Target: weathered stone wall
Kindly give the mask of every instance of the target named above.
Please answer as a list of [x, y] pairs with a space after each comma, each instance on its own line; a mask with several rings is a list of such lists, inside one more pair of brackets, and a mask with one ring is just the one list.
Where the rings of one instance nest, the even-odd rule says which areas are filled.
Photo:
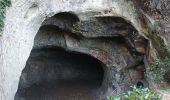
[[[128, 29], [132, 31], [135, 31], [132, 27], [128, 26], [127, 22], [120, 18], [113, 18], [109, 17], [107, 21], [106, 19], [108, 18], [104, 17], [99, 19], [102, 21], [96, 21], [96, 18], [91, 19], [86, 21], [78, 22], [73, 23], [73, 27], [60, 27], [57, 23], [57, 19], [55, 22], [51, 21], [52, 22], [51, 24], [49, 20], [54, 20], [54, 18], [50, 18], [50, 19], [45, 21], [44, 23], [48, 22], [48, 24], [43, 24], [35, 38], [34, 44], [34, 48], [53, 47], [60, 47], [64, 48], [68, 50], [75, 51], [83, 53], [90, 55], [104, 63], [106, 67], [104, 68], [105, 70], [105, 75], [103, 83], [105, 90], [111, 94], [118, 94], [130, 88], [128, 87], [135, 84], [139, 81], [144, 81], [143, 75], [135, 68], [143, 64], [142, 63], [143, 58], [142, 54], [144, 54], [146, 50], [145, 43], [141, 45], [137, 44], [136, 43], [145, 42], [145, 39], [144, 41], [136, 38], [138, 40], [134, 45], [130, 39], [131, 35], [128, 35], [128, 31], [125, 29]], [[61, 25], [66, 26], [63, 21], [62, 23], [60, 22]], [[142, 55], [137, 55], [134, 53], [138, 53]], [[62, 14], [58, 14], [55, 16], [59, 16]], [[82, 25], [79, 27], [75, 26], [77, 25]], [[92, 22], [94, 26], [89, 26], [91, 25]], [[86, 29], [85, 33], [81, 33], [85, 31], [81, 30], [85, 30]], [[77, 29], [72, 31], [72, 29], [76, 29], [75, 28]], [[98, 24], [99, 22], [103, 24]], [[127, 26], [131, 28], [126, 28]], [[70, 15], [68, 14], [68, 16], [72, 16]], [[63, 30], [60, 29], [62, 28]], [[111, 87], [116, 87], [114, 88]]]
[[[33, 47], [35, 37], [43, 21], [48, 18], [58, 13], [63, 12], [70, 12], [78, 16], [79, 20], [83, 21], [87, 21], [91, 18], [105, 16], [119, 17], [126, 20], [129, 25], [133, 26], [138, 33], [139, 36], [145, 39], [149, 39], [148, 44], [150, 46], [149, 50], [153, 50], [147, 55], [151, 58], [155, 57], [156, 52], [149, 38], [152, 27], [154, 20], [146, 15], [134, 6], [133, 2], [129, 0], [92, 0], [94, 1], [88, 0], [33, 0], [12, 0], [12, 6], [8, 10], [6, 16], [5, 25], [4, 30], [0, 39], [0, 96], [0, 100], [13, 100], [18, 86], [19, 80], [21, 73], [25, 66], [28, 58]], [[66, 45], [73, 47], [78, 45], [73, 45], [70, 43], [74, 43], [74, 41], [68, 41], [73, 39], [67, 39]], [[86, 39], [82, 41], [88, 43], [83, 45], [88, 45], [94, 43], [94, 42], [91, 43], [92, 40]], [[96, 54], [96, 58], [97, 56], [100, 60], [100, 52], [96, 51], [92, 51], [92, 54]], [[132, 51], [134, 52], [133, 48], [136, 48], [131, 43], [127, 42]], [[113, 45], [108, 42], [102, 44], [103, 43], [98, 43], [105, 48], [105, 45]], [[114, 74], [116, 70], [112, 70], [111, 74], [116, 77], [117, 74]], [[121, 77], [122, 74], [120, 73], [117, 77]], [[66, 39], [71, 37], [66, 35]], [[76, 24], [80, 27], [82, 25]], [[130, 41], [127, 37], [127, 41]], [[131, 32], [127, 34], [132, 34]], [[63, 38], [57, 38], [62, 39]], [[61, 26], [62, 29], [62, 24]]]

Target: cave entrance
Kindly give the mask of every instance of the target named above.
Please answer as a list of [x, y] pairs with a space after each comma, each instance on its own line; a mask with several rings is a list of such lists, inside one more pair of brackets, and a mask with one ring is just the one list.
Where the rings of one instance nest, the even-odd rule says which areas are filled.
[[85, 19], [79, 15], [79, 17], [72, 13], [62, 12], [57, 14], [52, 17], [46, 19], [42, 24], [39, 30], [34, 39], [34, 45], [32, 51], [24, 69], [23, 70], [21, 75], [17, 93], [16, 92], [15, 100], [106, 100], [107, 96], [113, 95], [117, 95], [126, 91], [129, 90], [129, 87], [140, 82], [144, 83], [144, 71], [145, 67], [143, 63], [144, 56], [146, 52], [146, 47], [147, 42], [144, 38], [140, 36], [135, 28], [125, 20], [121, 18], [117, 17], [89, 17]]
[[20, 79], [20, 81], [17, 93], [16, 92], [15, 100], [99, 100], [100, 96], [102, 92], [102, 86], [103, 78], [104, 74], [103, 65], [100, 61], [88, 55], [76, 52], [68, 51], [64, 50], [66, 49], [49, 47], [50, 48], [45, 48], [33, 49], [28, 60], [27, 61], [26, 66], [22, 72]]

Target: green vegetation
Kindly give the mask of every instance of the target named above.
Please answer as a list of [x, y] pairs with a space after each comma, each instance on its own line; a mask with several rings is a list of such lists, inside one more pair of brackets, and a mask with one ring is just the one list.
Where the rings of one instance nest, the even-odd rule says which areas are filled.
[[163, 39], [159, 34], [159, 33], [150, 32], [149, 37], [151, 41], [153, 46], [156, 50], [159, 58], [161, 59], [165, 59], [166, 57], [170, 57], [170, 53]]
[[161, 96], [159, 95], [155, 92], [154, 92], [147, 88], [138, 88], [134, 86], [132, 87], [132, 91], [129, 91], [119, 96], [114, 96], [108, 97], [108, 100], [161, 100]]
[[164, 79], [164, 75], [170, 70], [170, 58], [168, 57], [166, 57], [166, 58], [162, 60], [160, 59], [158, 59], [152, 64], [147, 68], [146, 69], [146, 76], [149, 76], [147, 77], [152, 76], [153, 80], [157, 82], [159, 82]]
[[6, 7], [9, 7], [11, 4], [10, 0], [0, 0], [0, 31], [2, 31], [4, 24], [4, 20], [6, 11]]

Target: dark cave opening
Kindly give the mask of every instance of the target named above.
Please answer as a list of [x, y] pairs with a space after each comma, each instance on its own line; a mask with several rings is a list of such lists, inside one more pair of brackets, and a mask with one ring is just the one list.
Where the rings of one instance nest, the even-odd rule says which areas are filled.
[[20, 83], [19, 84], [17, 94], [16, 92], [15, 100], [69, 100], [97, 100], [100, 98], [102, 91], [102, 87], [104, 74], [103, 65], [101, 62], [94, 58], [88, 55], [76, 52], [68, 51], [64, 49], [60, 48], [53, 48], [49, 48], [33, 49], [27, 62], [26, 66], [22, 72], [20, 79]]
[[[141, 65], [143, 61], [143, 56], [146, 50], [145, 43], [146, 42], [144, 38], [140, 37], [134, 27], [124, 19], [117, 17], [97, 17], [86, 20], [81, 21], [75, 14], [66, 12], [56, 14], [55, 16], [46, 19], [43, 23], [34, 39], [34, 44], [33, 49], [27, 62], [25, 67], [22, 72], [17, 92], [15, 96], [15, 100], [106, 100], [107, 96], [119, 94], [125, 91], [127, 91], [132, 84], [141, 86], [145, 86], [145, 81], [143, 78], [143, 70], [137, 70], [137, 68], [144, 68], [143, 64]], [[140, 85], [138, 81], [142, 82]]]

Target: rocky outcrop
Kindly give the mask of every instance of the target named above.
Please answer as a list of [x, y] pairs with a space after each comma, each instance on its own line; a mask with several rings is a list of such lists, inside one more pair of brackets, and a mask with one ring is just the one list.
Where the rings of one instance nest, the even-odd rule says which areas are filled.
[[[159, 45], [162, 40], [158, 34], [155, 35], [153, 27], [154, 27], [155, 21], [139, 8], [136, 7], [134, 2], [127, 0], [80, 0], [12, 0], [12, 5], [7, 12], [6, 17], [4, 30], [0, 39], [0, 82], [0, 100], [13, 100], [18, 86], [22, 70], [24, 69], [32, 49], [38, 48], [42, 48], [44, 46], [56, 46], [90, 55], [104, 63], [106, 66], [106, 72], [104, 83], [107, 91], [106, 95], [118, 94], [128, 89], [128, 86], [133, 85], [138, 81], [141, 81], [145, 83], [144, 75], [143, 74], [146, 66], [146, 62], [151, 62], [155, 57], [163, 51], [158, 52], [160, 48], [164, 51], [165, 50], [164, 41], [163, 42], [163, 46]], [[153, 38], [154, 35], [157, 38]]]
[[[124, 20], [120, 18], [102, 17], [104, 18], [94, 18], [89, 20], [83, 21], [75, 20], [75, 22], [71, 22], [70, 20], [66, 21], [64, 19], [60, 19], [59, 22], [57, 20], [58, 16], [62, 16], [66, 15], [73, 20], [75, 15], [67, 13], [59, 13], [53, 17], [45, 20], [35, 38], [33, 50], [38, 48], [40, 49], [46, 47], [50, 48], [53, 47], [59, 47], [64, 48], [68, 51], [74, 51], [90, 55], [105, 64], [104, 73], [103, 86], [104, 95], [115, 95], [123, 92], [129, 89], [130, 85], [135, 85], [139, 81], [143, 82], [143, 84], [148, 84], [144, 78], [144, 73], [145, 67], [143, 66], [143, 58], [146, 52], [147, 40], [138, 34], [136, 30], [129, 24]], [[30, 63], [29, 62], [30, 68], [26, 67], [24, 71], [21, 76], [20, 85], [21, 88], [25, 88], [34, 83], [39, 84], [40, 81], [43, 81], [41, 77], [42, 75], [38, 75], [39, 72], [44, 72], [43, 67], [39, 68], [36, 67], [38, 62], [34, 64]], [[46, 75], [53, 74], [50, 72]], [[48, 79], [56, 79], [50, 77]], [[39, 66], [43, 66], [40, 63]], [[140, 69], [138, 66], [142, 66]], [[37, 68], [35, 71], [34, 67]], [[31, 69], [29, 70], [26, 71], [26, 69]], [[31, 79], [28, 77], [32, 77]], [[32, 54], [35, 55], [37, 54]], [[56, 73], [57, 75], [57, 70]]]

